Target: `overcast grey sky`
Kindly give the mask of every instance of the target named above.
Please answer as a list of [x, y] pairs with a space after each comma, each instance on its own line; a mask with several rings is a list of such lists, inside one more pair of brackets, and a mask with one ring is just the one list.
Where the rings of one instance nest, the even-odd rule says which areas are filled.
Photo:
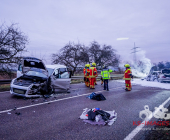
[[120, 54], [123, 60], [127, 60], [133, 58], [131, 53], [135, 42], [137, 47], [139, 47], [146, 52], [146, 57], [150, 59], [153, 62], [166, 61], [170, 61], [170, 0], [0, 0], [0, 22], [9, 25], [12, 23], [17, 23], [20, 28], [29, 38], [29, 45], [26, 47], [30, 54], [40, 58], [44, 56], [47, 60], [46, 63], [50, 63], [50, 54], [57, 52], [66, 44], [70, 41], [75, 43], [79, 42], [88, 45], [94, 40], [101, 44], [112, 45], [114, 49], [116, 49], [118, 54]]

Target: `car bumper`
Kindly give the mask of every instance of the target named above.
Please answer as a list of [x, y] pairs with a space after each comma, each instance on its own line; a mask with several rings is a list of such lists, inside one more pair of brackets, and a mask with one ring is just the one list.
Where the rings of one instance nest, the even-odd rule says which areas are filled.
[[158, 81], [163, 82], [170, 82], [170, 78], [159, 78]]
[[27, 87], [15, 85], [12, 83], [11, 82], [10, 89], [10, 94], [14, 95], [28, 98], [35, 97], [40, 97], [43, 95], [37, 95], [39, 94], [33, 95], [29, 94], [29, 91], [32, 86], [31, 84], [29, 87]]

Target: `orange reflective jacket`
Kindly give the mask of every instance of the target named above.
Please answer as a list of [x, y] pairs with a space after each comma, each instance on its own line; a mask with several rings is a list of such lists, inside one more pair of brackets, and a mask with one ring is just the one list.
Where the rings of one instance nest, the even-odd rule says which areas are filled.
[[85, 67], [83, 70], [84, 76], [85, 78], [86, 71]]
[[97, 75], [97, 69], [94, 67], [90, 67], [90, 78], [95, 78]]
[[85, 74], [88, 79], [90, 74], [90, 69], [88, 67], [86, 70], [86, 74]]
[[130, 74], [132, 74], [131, 70], [129, 68], [125, 70], [124, 74], [124, 78], [122, 79], [127, 80], [131, 80], [131, 78]]

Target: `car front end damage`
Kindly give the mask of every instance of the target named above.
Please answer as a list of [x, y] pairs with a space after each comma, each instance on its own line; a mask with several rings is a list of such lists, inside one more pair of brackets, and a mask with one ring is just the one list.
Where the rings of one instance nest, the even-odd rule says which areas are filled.
[[25, 97], [29, 97], [27, 98], [34, 97], [41, 97], [42, 95], [47, 93], [47, 79], [43, 78], [27, 77], [21, 76], [21, 77], [13, 79], [11, 83], [10, 89], [10, 93], [13, 95], [14, 95]]

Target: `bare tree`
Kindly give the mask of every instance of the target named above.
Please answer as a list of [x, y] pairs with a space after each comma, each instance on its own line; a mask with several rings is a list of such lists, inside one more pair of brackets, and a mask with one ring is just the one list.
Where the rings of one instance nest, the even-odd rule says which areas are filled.
[[170, 62], [167, 61], [165, 64], [166, 69], [167, 68], [170, 68]]
[[111, 47], [113, 46], [107, 45], [103, 45], [101, 52], [102, 52], [101, 55], [100, 62], [99, 63], [101, 66], [106, 65], [114, 66], [118, 66], [120, 62], [120, 56], [116, 54], [116, 50]]
[[7, 26], [4, 24], [3, 23], [0, 27], [0, 71], [1, 75], [3, 73], [11, 74], [11, 69], [13, 69], [16, 63], [20, 60], [21, 54], [25, 49], [28, 42], [27, 36], [24, 35], [23, 32], [20, 31], [16, 24], [12, 24], [11, 26]]
[[55, 54], [52, 54], [52, 63], [55, 64], [63, 64], [67, 66], [71, 71], [72, 69], [72, 74], [73, 76], [75, 72], [77, 67], [82, 66], [84, 66], [85, 63], [89, 62], [88, 52], [87, 54], [88, 49], [83, 45], [79, 44], [69, 43], [66, 45], [61, 50], [60, 48], [60, 52]]
[[118, 66], [119, 62], [120, 62], [120, 58], [119, 55], [116, 54], [116, 50], [111, 47], [113, 46], [108, 45], [104, 45], [101, 47], [102, 46], [95, 41], [93, 41], [90, 45], [89, 52], [90, 62], [95, 62], [97, 66], [101, 66], [100, 67], [104, 65], [113, 66]]
[[165, 65], [163, 61], [158, 63], [159, 70], [163, 70], [161, 69], [165, 68]]
[[98, 65], [98, 61], [99, 62], [101, 58], [100, 59], [101, 55], [101, 48], [100, 44], [97, 43], [99, 42], [94, 41], [92, 42], [91, 43], [89, 49], [89, 58], [91, 63], [94, 62]]
[[78, 44], [70, 43], [69, 43], [62, 48], [59, 53], [53, 54], [52, 55], [52, 63], [57, 64], [63, 64], [67, 66], [68, 68], [72, 70], [73, 74], [79, 66], [84, 67], [84, 64], [89, 63], [95, 62], [99, 68], [100, 65], [100, 67], [104, 65], [113, 66], [118, 66], [120, 59], [116, 52], [112, 47], [112, 46], [103, 45], [102, 47], [95, 41], [93, 41], [90, 45], [90, 47], [87, 47], [79, 43]]

